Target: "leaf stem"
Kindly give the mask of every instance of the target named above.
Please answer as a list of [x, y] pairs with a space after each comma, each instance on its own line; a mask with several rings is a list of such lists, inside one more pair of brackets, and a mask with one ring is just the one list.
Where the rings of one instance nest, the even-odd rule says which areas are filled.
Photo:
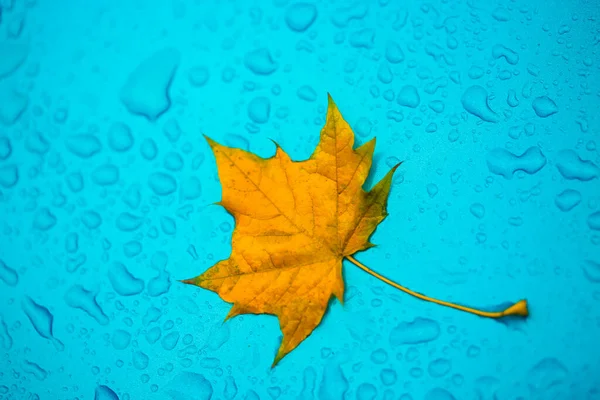
[[476, 309], [429, 297], [413, 291], [394, 282], [370, 269], [351, 256], [346, 256], [347, 259], [361, 269], [369, 274], [394, 287], [404, 292], [420, 299], [426, 301], [445, 306], [463, 311], [483, 317], [494, 318], [501, 318], [507, 316], [520, 316], [527, 317], [528, 315], [527, 300], [521, 300], [502, 311], [498, 312], [489, 312]]

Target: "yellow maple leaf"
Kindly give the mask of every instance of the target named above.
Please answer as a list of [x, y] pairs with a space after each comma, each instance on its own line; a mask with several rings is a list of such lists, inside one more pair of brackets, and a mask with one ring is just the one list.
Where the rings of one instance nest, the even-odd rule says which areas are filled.
[[346, 258], [370, 274], [399, 289], [423, 299], [485, 316], [527, 315], [526, 303], [522, 301], [499, 313], [488, 313], [433, 299], [411, 291], [372, 271], [356, 260], [352, 255], [373, 246], [368, 240], [379, 223], [387, 216], [386, 205], [396, 164], [368, 193], [362, 187], [371, 169], [375, 138], [354, 150], [354, 134], [329, 95], [325, 127], [321, 130], [320, 141], [309, 160], [294, 162], [277, 144], [275, 156], [265, 159], [246, 151], [221, 145], [206, 137], [216, 158], [222, 189], [222, 199], [219, 203], [235, 218], [235, 227], [232, 237], [232, 252], [228, 259], [220, 261], [197, 277], [181, 281], [216, 292], [224, 300], [234, 304], [225, 319], [241, 314], [271, 314], [278, 317], [283, 339], [274, 361], [273, 366], [303, 341], [320, 324], [332, 295], [343, 303], [344, 287], [341, 262]]

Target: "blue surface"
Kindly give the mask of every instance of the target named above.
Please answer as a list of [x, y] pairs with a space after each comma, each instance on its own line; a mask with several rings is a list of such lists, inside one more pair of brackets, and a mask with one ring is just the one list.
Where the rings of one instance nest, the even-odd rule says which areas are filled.
[[[600, 279], [599, 28], [596, 1], [411, 2], [388, 0], [354, 2], [230, 1], [85, 1], [1, 0], [0, 37], [0, 399], [426, 399], [600, 399]], [[229, 254], [233, 219], [215, 203], [221, 197], [214, 158], [201, 135], [266, 156], [274, 153], [273, 138], [297, 161], [311, 155], [324, 122], [328, 91], [362, 142], [378, 137], [371, 183], [381, 178], [390, 166], [403, 159], [390, 195], [388, 216], [371, 239], [379, 246], [356, 256], [369, 267], [417, 291], [443, 299], [489, 309], [526, 297], [532, 315], [525, 321], [497, 322], [417, 300], [388, 286], [349, 264], [345, 265], [346, 305], [333, 302], [320, 327], [273, 370], [269, 369], [282, 336], [275, 317], [242, 315], [222, 324], [229, 307], [215, 294], [177, 281], [197, 275]]]

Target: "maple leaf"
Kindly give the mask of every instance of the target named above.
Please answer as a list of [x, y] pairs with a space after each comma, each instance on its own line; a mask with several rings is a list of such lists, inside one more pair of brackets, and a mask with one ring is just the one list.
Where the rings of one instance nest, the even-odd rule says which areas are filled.
[[[373, 246], [369, 241], [370, 236], [387, 215], [386, 206], [394, 172], [400, 164], [396, 165], [368, 192], [362, 189], [371, 167], [375, 145], [375, 137], [354, 150], [354, 133], [339, 111], [329, 94], [325, 127], [321, 131], [319, 143], [310, 158], [304, 161], [294, 161], [277, 145], [274, 157], [264, 159], [244, 150], [224, 146], [206, 137], [215, 156], [222, 188], [222, 199], [219, 203], [235, 218], [235, 228], [232, 235], [232, 252], [228, 259], [220, 261], [199, 276], [181, 281], [216, 292], [225, 301], [233, 304], [225, 320], [241, 314], [271, 314], [278, 317], [283, 339], [273, 362], [273, 366], [294, 349], [319, 325], [333, 296], [343, 303], [344, 289], [342, 262], [344, 257], [372, 275], [397, 288], [420, 298], [483, 315], [487, 313], [433, 299], [411, 291], [374, 272], [356, 260], [352, 255]], [[513, 313], [524, 313], [522, 303]]]

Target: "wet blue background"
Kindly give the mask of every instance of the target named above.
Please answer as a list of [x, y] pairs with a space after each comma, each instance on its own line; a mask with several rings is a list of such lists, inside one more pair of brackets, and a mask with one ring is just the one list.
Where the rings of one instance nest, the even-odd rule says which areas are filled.
[[[348, 2], [242, 1], [94, 1], [2, 0], [0, 30], [0, 399], [429, 399], [600, 399], [600, 200], [598, 139], [600, 94], [598, 8], [594, 1], [409, 2], [389, 0]], [[281, 337], [275, 317], [242, 316], [221, 324], [229, 308], [216, 294], [177, 282], [198, 274], [229, 254], [233, 220], [221, 207], [210, 205], [221, 198], [214, 159], [202, 135], [270, 157], [275, 139], [297, 161], [311, 155], [323, 124], [329, 91], [361, 142], [377, 136], [373, 182], [400, 160], [405, 161], [395, 177], [388, 208], [390, 215], [371, 238], [378, 246], [356, 257], [378, 272], [427, 295], [486, 308], [527, 297], [532, 315], [526, 321], [506, 324], [419, 301], [383, 284], [350, 264], [345, 266], [346, 305], [333, 302], [320, 327], [272, 371], [270, 366]]]

